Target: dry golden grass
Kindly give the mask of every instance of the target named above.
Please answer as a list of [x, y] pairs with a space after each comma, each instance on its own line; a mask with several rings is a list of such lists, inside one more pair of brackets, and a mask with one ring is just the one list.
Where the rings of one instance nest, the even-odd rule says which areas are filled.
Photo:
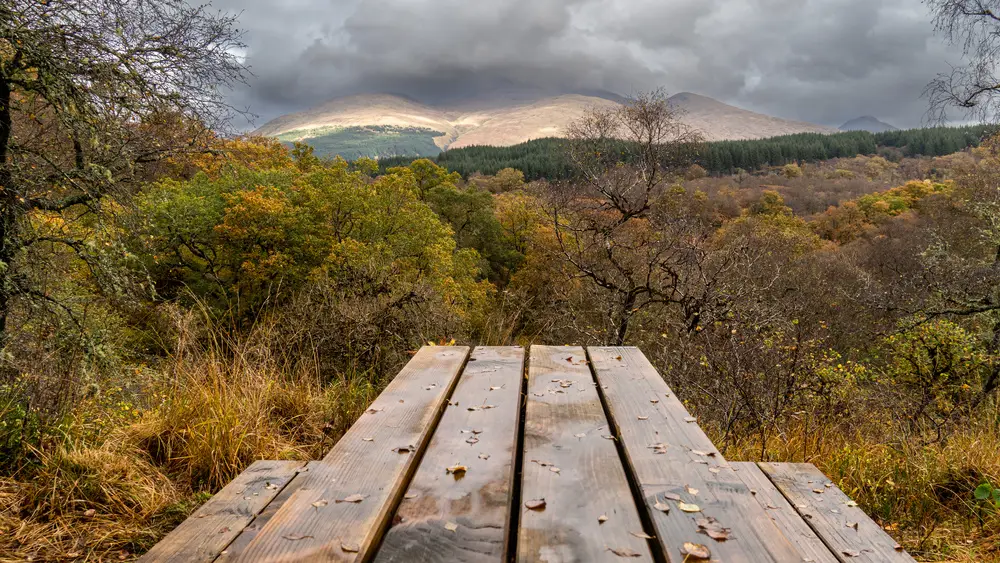
[[[379, 384], [359, 376], [323, 383], [308, 362], [288, 362], [273, 355], [267, 333], [228, 343], [218, 333], [204, 346], [192, 346], [192, 338], [182, 338], [177, 354], [167, 362], [145, 392], [152, 401], [136, 421], [106, 431], [95, 440], [93, 432], [70, 428], [62, 445], [36, 454], [36, 461], [23, 467], [12, 477], [0, 479], [0, 561], [68, 561], [131, 560], [154, 544], [212, 494], [256, 459], [309, 459], [320, 457], [364, 410], [379, 390]], [[76, 415], [77, 420], [101, 418], [90, 412]], [[94, 403], [87, 403], [80, 408], [94, 409]]]

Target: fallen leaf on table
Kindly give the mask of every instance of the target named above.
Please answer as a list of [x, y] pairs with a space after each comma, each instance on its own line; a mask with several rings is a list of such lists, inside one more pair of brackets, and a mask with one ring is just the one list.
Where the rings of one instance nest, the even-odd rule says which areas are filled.
[[685, 422], [691, 423], [696, 422], [697, 422], [697, 419], [698, 418], [689, 416], [684, 418]]
[[89, 509], [84, 512], [84, 516], [88, 518], [95, 516], [96, 512], [96, 510], [92, 508], [90, 509]]
[[668, 500], [676, 501], [680, 501], [682, 498], [678, 495], [674, 493], [669, 493], [669, 492], [663, 494], [664, 498]]
[[811, 491], [817, 494], [821, 494], [825, 492], [825, 489], [814, 489]]
[[413, 493], [406, 493], [408, 494], [404, 495], [404, 499], [412, 499], [417, 498], [418, 495]]
[[370, 408], [365, 411], [365, 413], [370, 414], [375, 414], [384, 410], [383, 408]]
[[643, 532], [631, 532], [630, 530], [629, 534], [633, 536], [642, 539], [653, 539], [653, 537], [648, 535]]
[[404, 453], [409, 453], [414, 450], [414, 446], [399, 446], [401, 447], [393, 448], [392, 452], [393, 451], [401, 454]]
[[893, 546], [893, 549], [896, 551], [903, 551], [903, 546], [897, 543]]
[[360, 494], [354, 494], [349, 496], [342, 499], [339, 499], [334, 502], [339, 503], [344, 502], [353, 503], [359, 503], [364, 500], [364, 496]]
[[571, 357], [567, 357], [566, 360], [568, 362], [572, 363], [573, 360], [572, 355]]
[[490, 456], [490, 455], [485, 453], [481, 453], [478, 457], [483, 460], [488, 460]]
[[546, 506], [546, 502], [544, 498], [540, 499], [536, 499], [525, 501], [525, 505], [528, 509], [535, 510], [543, 510]]
[[687, 557], [684, 559], [692, 558], [706, 560], [711, 557], [711, 553], [708, 547], [704, 545], [690, 542], [685, 542], [680, 552]]
[[456, 474], [463, 473], [467, 471], [467, 467], [463, 465], [457, 465], [446, 468], [446, 474]]
[[606, 514], [602, 514], [602, 515], [598, 517], [598, 520], [599, 524], [602, 524], [608, 520], [608, 516]]
[[723, 527], [714, 517], [704, 517], [696, 520], [699, 529], [699, 533], [703, 533], [715, 540], [720, 541], [728, 540], [731, 529]]
[[610, 440], [615, 440], [615, 437], [612, 435], [603, 435], [602, 438]]
[[550, 472], [556, 473], [559, 474], [561, 470], [560, 469], [560, 468], [552, 466], [552, 467], [549, 468]]
[[650, 399], [650, 401], [652, 404], [656, 404], [660, 402], [659, 401], [658, 399]]
[[858, 503], [852, 500], [850, 500], [845, 503], [846, 506], [851, 507], [857, 507], [858, 505]]
[[295, 541], [312, 538], [314, 537], [311, 535], [288, 534], [282, 536], [283, 538], [291, 541]]
[[457, 530], [458, 526], [458, 524], [450, 521], [445, 524], [444, 528], [449, 531], [453, 532]]
[[701, 509], [698, 505], [694, 504], [684, 503], [686, 502], [680, 502], [677, 507], [682, 511], [692, 513], [701, 511]]
[[586, 436], [586, 433], [579, 433], [574, 435], [576, 436], [574, 437], [581, 438], [582, 438]]
[[279, 487], [273, 483], [267, 482], [265, 486], [266, 489], [271, 490], [277, 490]]
[[845, 523], [846, 527], [852, 528], [856, 531], [858, 531], [859, 526], [859, 522], [849, 522]]
[[355, 544], [342, 543], [341, 548], [344, 552], [351, 553], [355, 553], [359, 552], [359, 546]]
[[637, 416], [638, 420], [648, 420], [649, 417], [647, 416]]
[[670, 506], [657, 500], [653, 508], [664, 513], [669, 513], [670, 507]]
[[716, 467], [711, 467], [710, 466], [709, 471], [714, 474], [718, 474], [721, 471], [720, 468]]
[[841, 552], [844, 556], [853, 558], [854, 557], [858, 557], [862, 554], [860, 552], [848, 550], [842, 550]]
[[491, 391], [500, 390], [504, 388], [504, 386], [502, 385], [500, 386], [492, 386], [488, 389]]
[[479, 442], [479, 439], [474, 436], [467, 439], [466, 442], [470, 444], [475, 444]]
[[315, 502], [311, 503], [314, 508], [318, 508], [320, 507], [327, 506], [328, 505], [328, 501], [326, 499], [322, 499]]
[[650, 449], [653, 449], [655, 454], [666, 454], [668, 446], [662, 443], [653, 444], [647, 447]]
[[373, 442], [374, 440], [374, 438], [370, 437], [365, 437], [367, 438], [362, 438], [363, 441], [369, 442]]
[[686, 489], [687, 491], [690, 495], [695, 496], [699, 493], [699, 489], [693, 488], [688, 485], [687, 484]]
[[631, 549], [626, 547], [622, 548], [614, 548], [608, 547], [607, 549], [616, 555], [620, 557], [641, 557], [641, 553], [635, 551]]
[[615, 358], [617, 361], [621, 361], [622, 360], [622, 356], [618, 355], [620, 356], [616, 356]]

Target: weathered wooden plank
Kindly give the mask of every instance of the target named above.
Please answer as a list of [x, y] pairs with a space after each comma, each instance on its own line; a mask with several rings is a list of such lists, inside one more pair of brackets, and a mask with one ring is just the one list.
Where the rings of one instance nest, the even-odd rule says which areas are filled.
[[802, 516], [808, 524], [843, 563], [879, 562], [914, 562], [913, 558], [859, 507], [812, 464], [804, 463], [762, 463], [758, 464], [760, 468]]
[[[530, 349], [528, 389], [525, 418], [523, 466], [517, 560], [526, 562], [621, 561], [620, 554], [636, 554], [635, 561], [652, 561], [649, 543], [641, 537], [644, 531], [615, 443], [610, 439], [608, 423], [582, 348], [534, 346]], [[529, 503], [545, 500], [545, 507], [528, 508]]]
[[[399, 508], [376, 556], [378, 562], [440, 561], [457, 562], [505, 561], [507, 552], [507, 541], [520, 415], [521, 388], [523, 379], [524, 349], [520, 347], [476, 347], [473, 352]], [[447, 469], [463, 465], [467, 470], [448, 473]]]
[[301, 461], [256, 461], [197, 510], [144, 555], [139, 560], [145, 563], [162, 562], [208, 562], [214, 560], [254, 517], [277, 495], [306, 463]]
[[[740, 480], [642, 353], [633, 347], [602, 348], [590, 347], [588, 352], [610, 414], [624, 448], [626, 460], [638, 484], [643, 501], [652, 518], [657, 534], [669, 561], [679, 563], [686, 559], [681, 550], [686, 542], [707, 545], [713, 558], [729, 563], [744, 562], [748, 563], [802, 561], [804, 557], [752, 497], [747, 486]], [[699, 531], [699, 519], [715, 518], [718, 527], [730, 530], [728, 539], [716, 540]]]
[[[216, 560], [216, 563], [227, 563], [231, 561], [238, 555], [243, 553], [249, 544], [266, 524], [291, 496], [302, 484], [305, 479], [297, 479], [290, 482], [284, 487], [277, 494], [257, 515], [222, 552]], [[315, 465], [324, 463], [321, 461], [309, 461], [298, 473], [306, 473]]]
[[403, 492], [439, 416], [469, 352], [468, 347], [423, 347], [320, 463], [312, 464], [289, 485], [296, 489], [245, 546], [236, 541], [228, 550], [230, 559], [236, 561], [358, 561], [369, 558]]
[[838, 560], [800, 515], [754, 462], [729, 462], [737, 475], [750, 489], [751, 496], [763, 507], [774, 522], [795, 545], [808, 561], [819, 563], [837, 563]]

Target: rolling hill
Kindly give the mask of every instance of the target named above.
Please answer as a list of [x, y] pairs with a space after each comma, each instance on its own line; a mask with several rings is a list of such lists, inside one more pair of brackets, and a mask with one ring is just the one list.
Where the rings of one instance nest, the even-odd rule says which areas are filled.
[[[338, 155], [349, 159], [361, 156], [383, 157], [398, 156], [434, 156], [443, 150], [481, 145], [508, 146], [539, 138], [563, 136], [569, 124], [578, 119], [591, 107], [613, 107], [621, 102], [615, 95], [568, 94], [531, 99], [501, 96], [486, 100], [470, 100], [446, 106], [431, 106], [400, 96], [383, 94], [353, 96], [335, 99], [305, 111], [286, 115], [268, 122], [254, 133], [275, 137], [284, 142], [302, 141], [314, 146], [320, 155]], [[692, 93], [682, 93], [669, 98], [672, 103], [684, 110], [686, 123], [702, 131], [708, 141], [735, 139], [752, 139], [806, 132], [831, 133], [833, 129], [809, 123], [788, 120], [752, 112]]]

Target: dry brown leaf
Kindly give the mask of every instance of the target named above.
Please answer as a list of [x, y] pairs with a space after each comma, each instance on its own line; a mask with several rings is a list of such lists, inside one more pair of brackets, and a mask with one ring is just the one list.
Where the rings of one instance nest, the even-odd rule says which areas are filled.
[[369, 442], [373, 442], [374, 440], [374, 438], [370, 437], [365, 437], [367, 438], [362, 438], [363, 441]]
[[897, 543], [893, 546], [893, 547], [895, 551], [903, 551], [903, 546]]
[[467, 439], [466, 442], [470, 444], [475, 444], [479, 442], [479, 439], [474, 436]]
[[668, 492], [663, 494], [664, 498], [668, 500], [675, 501], [681, 501], [681, 497], [677, 494]]
[[653, 539], [653, 537], [648, 535], [643, 532], [634, 532], [630, 531], [629, 533], [633, 536], [642, 539]]
[[408, 493], [404, 495], [404, 499], [412, 499], [417, 498], [418, 495], [413, 493]]
[[622, 356], [618, 355], [620, 356], [616, 356], [615, 358], [617, 361], [621, 361], [622, 360]]
[[818, 489], [814, 489], [811, 491], [817, 494], [823, 494], [825, 491], [825, 489], [820, 489], [816, 488]]
[[407, 446], [401, 446], [393, 449], [392, 451], [402, 454], [405, 453], [409, 453], [414, 450], [414, 446], [410, 445]]
[[686, 541], [681, 549], [681, 553], [686, 556], [686, 560], [691, 558], [695, 559], [708, 560], [711, 556], [710, 549], [704, 545]]
[[363, 501], [365, 497], [360, 494], [353, 494], [349, 496], [342, 499], [339, 499], [334, 502], [339, 503], [346, 502], [351, 503], [359, 503]]
[[696, 422], [697, 422], [697, 419], [698, 418], [689, 416], [684, 418], [685, 422], [691, 423]]
[[265, 488], [269, 490], [276, 490], [280, 487], [272, 483], [268, 482], [265, 484]]
[[846, 550], [842, 550], [841, 552], [844, 556], [853, 558], [856, 557], [860, 557], [861, 553], [857, 551]]
[[446, 468], [446, 473], [451, 474], [459, 474], [467, 472], [467, 467], [463, 465], [456, 465]]
[[695, 496], [699, 493], [699, 489], [693, 488], [688, 485], [686, 485], [686, 489], [689, 494], [693, 496]]
[[657, 399], [650, 399], [650, 402], [653, 404], [658, 404], [659, 402], [659, 400]]
[[574, 435], [576, 436], [574, 437], [581, 438], [582, 438], [586, 436], [586, 433], [579, 433]]
[[699, 533], [705, 534], [717, 541], [726, 541], [729, 537], [731, 530], [722, 526], [714, 517], [703, 517], [696, 520], [699, 529]]
[[529, 500], [525, 502], [525, 506], [529, 509], [534, 510], [543, 510], [546, 506], [546, 502], [544, 498], [539, 499], [535, 499]]
[[709, 470], [711, 473], [716, 474], [720, 473], [721, 469], [717, 467], [710, 467]]
[[454, 532], [458, 529], [458, 524], [450, 521], [446, 523], [444, 527], [446, 530]]
[[488, 460], [490, 456], [489, 454], [485, 453], [481, 453], [478, 457], [483, 460]]
[[282, 536], [283, 538], [292, 541], [297, 541], [305, 539], [313, 538], [313, 536], [311, 535], [288, 534]]
[[657, 501], [654, 505], [654, 509], [655, 509], [664, 513], [669, 513], [670, 509], [670, 506], [657, 500]]
[[606, 514], [602, 514], [602, 515], [598, 517], [598, 520], [599, 524], [602, 524], [608, 520], [608, 516]]
[[342, 543], [341, 548], [344, 552], [351, 553], [355, 553], [359, 552], [360, 548], [357, 544]]
[[491, 391], [500, 390], [504, 388], [504, 385], [500, 385], [502, 386], [492, 386], [488, 389]]
[[680, 502], [677, 507], [682, 511], [692, 513], [701, 511], [701, 509], [698, 505], [694, 504], [684, 503], [686, 502]]
[[375, 414], [384, 410], [384, 408], [370, 408], [365, 411], [365, 413], [370, 414]]
[[649, 417], [647, 416], [639, 416], [636, 418], [641, 421], [648, 420]]
[[325, 499], [321, 499], [317, 501], [310, 504], [315, 508], [323, 507], [328, 505], [328, 501]]
[[849, 507], [857, 507], [858, 505], [858, 503], [852, 500], [850, 500], [846, 502], [845, 505]]
[[549, 468], [550, 472], [556, 473], [559, 474], [561, 470], [560, 469], [560, 468], [552, 466], [552, 467]]
[[641, 557], [641, 553], [635, 551], [631, 549], [626, 547], [622, 548], [614, 548], [608, 547], [607, 549], [616, 555], [620, 557], [627, 557], [631, 558], [636, 557]]
[[84, 514], [85, 517], [90, 518], [96, 515], [96, 510], [92, 508], [85, 511]]
[[846, 525], [846, 527], [852, 528], [856, 531], [858, 531], [859, 527], [859, 523], [857, 522], [848, 522], [844, 524]]
[[668, 446], [662, 443], [653, 444], [647, 447], [650, 449], [653, 449], [655, 454], [666, 454]]

